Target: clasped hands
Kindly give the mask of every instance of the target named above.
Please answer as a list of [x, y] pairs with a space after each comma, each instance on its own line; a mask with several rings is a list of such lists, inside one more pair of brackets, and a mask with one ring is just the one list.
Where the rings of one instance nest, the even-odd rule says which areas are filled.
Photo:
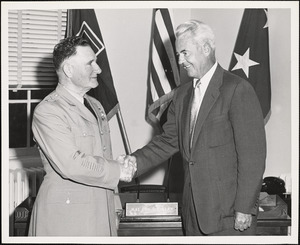
[[117, 159], [117, 160], [120, 164], [120, 180], [126, 182], [131, 182], [133, 177], [134, 176], [137, 169], [137, 166], [136, 159], [134, 156], [126, 155], [120, 155]]

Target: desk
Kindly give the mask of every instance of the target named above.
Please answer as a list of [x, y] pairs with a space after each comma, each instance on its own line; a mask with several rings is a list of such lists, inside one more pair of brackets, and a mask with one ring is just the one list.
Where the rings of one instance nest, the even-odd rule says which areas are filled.
[[285, 219], [258, 219], [257, 231], [257, 235], [288, 235], [288, 227], [292, 226], [291, 225], [291, 219], [289, 216]]
[[174, 222], [128, 222], [120, 223], [118, 232], [118, 236], [183, 236], [183, 233], [181, 221], [178, 221]]
[[[128, 222], [121, 222], [119, 227], [118, 234], [120, 236], [183, 236], [182, 224], [180, 217], [176, 218], [177, 219], [162, 222], [158, 221]], [[273, 210], [268, 212], [262, 213], [258, 216], [257, 235], [288, 235], [288, 227], [291, 226], [291, 220], [290, 216], [286, 213], [286, 209], [284, 201], [280, 198], [277, 198], [277, 208]], [[29, 219], [32, 208], [35, 198], [27, 198], [24, 202], [17, 207], [15, 213], [14, 232], [14, 236], [26, 236], [27, 234], [29, 223]], [[135, 194], [132, 198], [132, 200], [135, 200]], [[176, 200], [173, 196], [171, 200]]]
[[[182, 224], [181, 221], [171, 222], [121, 222], [119, 227], [118, 234], [120, 236], [183, 236]], [[290, 217], [283, 219], [258, 219], [257, 224], [257, 235], [288, 235], [288, 227], [291, 226], [291, 221]]]
[[[173, 220], [163, 221], [159, 222], [158, 220], [145, 222], [144, 220], [137, 221], [139, 222], [127, 221], [125, 218], [120, 224], [118, 232], [119, 236], [183, 236], [182, 224], [179, 216]], [[272, 205], [265, 206], [261, 206], [264, 211], [260, 211], [258, 216], [257, 223], [257, 235], [288, 235], [288, 229], [291, 225], [291, 219], [288, 213], [288, 208], [286, 203], [278, 196], [276, 196], [276, 206], [270, 206]], [[181, 200], [181, 198], [172, 195], [172, 200]]]

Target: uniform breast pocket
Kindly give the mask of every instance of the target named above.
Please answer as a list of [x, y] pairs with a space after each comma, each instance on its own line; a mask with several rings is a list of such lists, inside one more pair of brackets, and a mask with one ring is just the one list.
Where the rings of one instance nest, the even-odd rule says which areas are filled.
[[88, 154], [93, 152], [93, 147], [95, 143], [95, 134], [93, 128], [88, 127], [85, 125], [81, 127], [73, 127], [72, 130], [74, 134], [76, 146], [78, 147], [78, 149]]
[[216, 147], [224, 145], [232, 141], [233, 139], [233, 133], [230, 121], [229, 120], [227, 114], [226, 115], [222, 115], [214, 118], [206, 123], [206, 130], [208, 142], [209, 147]]

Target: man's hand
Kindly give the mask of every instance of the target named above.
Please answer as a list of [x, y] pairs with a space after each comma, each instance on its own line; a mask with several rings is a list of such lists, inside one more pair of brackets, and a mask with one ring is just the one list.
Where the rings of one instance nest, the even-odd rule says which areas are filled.
[[132, 165], [136, 170], [137, 168], [137, 162], [136, 157], [129, 155], [128, 155], [124, 157], [124, 161], [125, 165]]
[[125, 155], [122, 155], [118, 157], [117, 160], [120, 164], [120, 180], [126, 182], [130, 182], [132, 179], [135, 173], [137, 168], [136, 165], [136, 161], [133, 163], [127, 159], [126, 161], [127, 155], [125, 158]]
[[243, 231], [247, 229], [251, 226], [252, 222], [252, 215], [250, 214], [246, 214], [238, 212], [236, 212], [235, 215], [235, 221], [234, 228], [237, 230]]

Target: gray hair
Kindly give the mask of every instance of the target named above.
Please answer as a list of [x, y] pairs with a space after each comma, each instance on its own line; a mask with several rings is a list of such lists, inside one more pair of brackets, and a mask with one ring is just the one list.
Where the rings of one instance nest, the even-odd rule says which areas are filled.
[[200, 21], [196, 20], [191, 20], [179, 25], [176, 29], [176, 38], [183, 37], [191, 38], [196, 44], [200, 45], [204, 43], [208, 43], [213, 51], [215, 51], [215, 36], [211, 28], [206, 24]]

